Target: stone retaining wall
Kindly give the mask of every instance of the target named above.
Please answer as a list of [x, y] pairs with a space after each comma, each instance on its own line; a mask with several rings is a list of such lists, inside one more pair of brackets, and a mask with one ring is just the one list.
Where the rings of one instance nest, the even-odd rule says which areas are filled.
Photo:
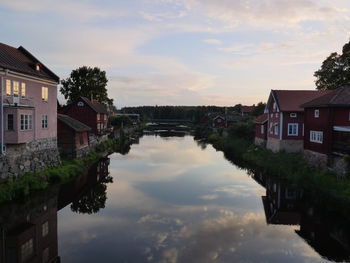
[[7, 145], [6, 153], [4, 156], [0, 156], [0, 179], [4, 179], [13, 176], [20, 176], [28, 172], [35, 172], [39, 171], [55, 166], [59, 165], [61, 163], [57, 147], [57, 138], [51, 138], [49, 139], [42, 139], [31, 142], [26, 144], [12, 145]]

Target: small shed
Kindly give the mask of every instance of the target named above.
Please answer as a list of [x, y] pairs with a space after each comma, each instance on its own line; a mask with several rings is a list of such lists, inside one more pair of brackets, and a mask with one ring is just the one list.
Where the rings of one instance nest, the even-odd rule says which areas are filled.
[[58, 114], [57, 131], [58, 143], [58, 147], [61, 155], [72, 158], [79, 158], [84, 156], [88, 152], [89, 148], [89, 133], [91, 130], [91, 128], [77, 120], [63, 114]]

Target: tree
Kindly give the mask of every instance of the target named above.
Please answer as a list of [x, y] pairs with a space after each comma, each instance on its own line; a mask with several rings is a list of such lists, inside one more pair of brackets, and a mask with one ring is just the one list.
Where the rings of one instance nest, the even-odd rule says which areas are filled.
[[255, 106], [255, 107], [252, 113], [253, 116], [259, 116], [263, 114], [266, 106], [266, 103], [260, 102]]
[[108, 81], [106, 77], [106, 72], [101, 70], [97, 67], [92, 68], [90, 67], [84, 66], [79, 68], [72, 71], [69, 78], [61, 81], [61, 85], [60, 91], [68, 101], [70, 103], [82, 96], [99, 101], [101, 103], [107, 105], [111, 103], [111, 100], [108, 98], [106, 86]]
[[331, 53], [323, 62], [321, 68], [314, 73], [314, 75], [316, 78], [316, 88], [319, 90], [332, 90], [338, 88], [343, 85], [350, 84], [350, 41], [344, 45], [342, 50], [342, 54], [339, 54], [336, 52]]

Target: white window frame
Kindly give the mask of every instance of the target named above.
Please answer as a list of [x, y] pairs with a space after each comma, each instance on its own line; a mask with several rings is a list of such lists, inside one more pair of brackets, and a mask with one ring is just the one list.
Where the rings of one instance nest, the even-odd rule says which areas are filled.
[[323, 142], [323, 131], [310, 131], [310, 142], [318, 143], [322, 144]]
[[276, 125], [278, 124], [274, 125], [274, 135], [278, 135], [278, 125]]
[[270, 129], [269, 127], [270, 133], [271, 134], [273, 134], [273, 123], [270, 123]]
[[100, 113], [97, 113], [97, 121], [101, 120], [100, 119]]
[[275, 113], [275, 117], [278, 118], [279, 117], [279, 113]]
[[261, 130], [260, 128], [261, 134], [264, 134], [264, 125], [261, 125]]
[[297, 117], [297, 113], [290, 113], [290, 117], [292, 118], [296, 118]]
[[30, 114], [21, 114], [20, 117], [20, 130], [23, 131], [32, 130], [33, 126], [31, 125], [33, 124], [32, 115]]
[[319, 118], [320, 114], [319, 113], [319, 109], [315, 109], [314, 112], [314, 116], [315, 118]]
[[42, 115], [42, 127], [43, 129], [47, 129], [48, 127], [48, 115]]
[[49, 223], [50, 222], [46, 221], [42, 224], [42, 237], [44, 237], [48, 235], [49, 233]]
[[[288, 127], [287, 134], [289, 136], [298, 136], [298, 134], [299, 124], [297, 123], [288, 123]], [[292, 128], [292, 132], [293, 130], [292, 134], [290, 131], [290, 127], [294, 127], [296, 128]]]

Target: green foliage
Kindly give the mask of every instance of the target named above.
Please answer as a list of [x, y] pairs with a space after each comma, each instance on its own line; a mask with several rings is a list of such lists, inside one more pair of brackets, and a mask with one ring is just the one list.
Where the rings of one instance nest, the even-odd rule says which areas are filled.
[[350, 84], [350, 51], [349, 53], [350, 42], [344, 45], [342, 51], [342, 55], [335, 52], [331, 53], [323, 62], [320, 69], [315, 72], [314, 75], [316, 78], [315, 82], [318, 90], [332, 90], [338, 88], [343, 85]]
[[109, 105], [113, 105], [113, 100], [108, 99], [106, 86], [108, 81], [106, 77], [106, 72], [101, 70], [97, 67], [92, 68], [90, 67], [84, 66], [79, 68], [72, 71], [69, 78], [61, 81], [62, 87], [61, 85], [60, 91], [68, 101], [69, 103], [76, 100], [81, 96], [94, 99], [104, 104]]
[[255, 126], [253, 122], [254, 121], [246, 121], [244, 122], [240, 122], [236, 124], [234, 124], [231, 128], [230, 127], [228, 132], [230, 137], [234, 137], [246, 139], [248, 141], [253, 141], [255, 134]]
[[120, 115], [122, 116], [112, 116], [109, 118], [109, 122], [113, 127], [117, 128], [121, 128], [123, 124], [123, 127], [131, 126], [133, 124], [129, 117]]
[[257, 117], [263, 114], [266, 106], [266, 103], [260, 102], [255, 106], [255, 107], [252, 113], [253, 116]]

